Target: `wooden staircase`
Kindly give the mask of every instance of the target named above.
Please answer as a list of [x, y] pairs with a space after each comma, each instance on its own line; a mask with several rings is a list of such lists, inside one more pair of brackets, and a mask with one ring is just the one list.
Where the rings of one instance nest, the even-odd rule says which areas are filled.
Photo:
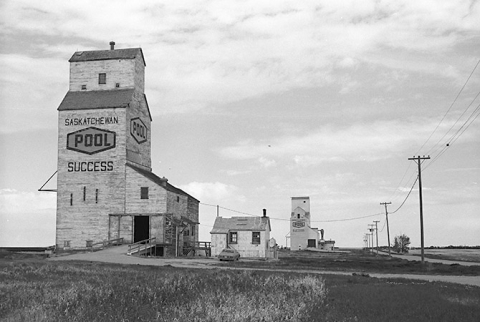
[[128, 250], [127, 255], [148, 256], [153, 254], [156, 246], [156, 237], [151, 238], [143, 240], [129, 245], [129, 249]]

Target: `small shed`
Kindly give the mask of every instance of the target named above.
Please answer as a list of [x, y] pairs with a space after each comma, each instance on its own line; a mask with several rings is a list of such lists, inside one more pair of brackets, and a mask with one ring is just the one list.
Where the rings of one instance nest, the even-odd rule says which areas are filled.
[[270, 235], [271, 227], [269, 217], [264, 213], [263, 217], [233, 217], [229, 218], [217, 217], [215, 221], [214, 226], [211, 232], [211, 246], [212, 256], [217, 256], [223, 249], [228, 247], [235, 249], [239, 252], [241, 257], [248, 258], [267, 258], [271, 257], [273, 253], [271, 248], [276, 247], [270, 241]]

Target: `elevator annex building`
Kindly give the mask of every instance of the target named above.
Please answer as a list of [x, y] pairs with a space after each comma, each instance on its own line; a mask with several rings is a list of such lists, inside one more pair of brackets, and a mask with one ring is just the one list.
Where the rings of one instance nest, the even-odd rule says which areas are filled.
[[84, 248], [89, 243], [122, 238], [126, 244], [154, 238], [158, 255], [179, 253], [179, 249], [198, 241], [199, 200], [170, 184], [166, 178], [155, 175], [151, 167], [151, 113], [144, 90], [145, 80], [145, 59], [141, 48], [114, 49], [115, 42], [110, 42], [110, 50], [84, 51], [75, 52], [69, 61], [70, 65], [69, 89], [58, 109], [58, 150], [56, 240], [57, 247]]

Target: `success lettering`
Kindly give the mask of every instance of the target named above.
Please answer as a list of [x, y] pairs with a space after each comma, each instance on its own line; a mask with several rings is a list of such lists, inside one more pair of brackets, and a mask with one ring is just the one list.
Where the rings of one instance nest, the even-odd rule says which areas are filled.
[[88, 162], [68, 162], [67, 166], [68, 172], [98, 172], [113, 171], [113, 161], [90, 161]]

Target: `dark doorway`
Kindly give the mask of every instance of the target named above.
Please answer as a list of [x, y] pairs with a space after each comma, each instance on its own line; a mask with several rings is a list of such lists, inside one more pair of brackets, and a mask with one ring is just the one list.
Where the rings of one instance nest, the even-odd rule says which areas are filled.
[[155, 249], [155, 256], [164, 256], [164, 247], [158, 246], [156, 246]]
[[134, 219], [134, 242], [145, 240], [150, 238], [149, 233], [149, 216], [135, 216]]
[[314, 239], [308, 239], [308, 246], [306, 247], [311, 247], [316, 248], [316, 240]]

